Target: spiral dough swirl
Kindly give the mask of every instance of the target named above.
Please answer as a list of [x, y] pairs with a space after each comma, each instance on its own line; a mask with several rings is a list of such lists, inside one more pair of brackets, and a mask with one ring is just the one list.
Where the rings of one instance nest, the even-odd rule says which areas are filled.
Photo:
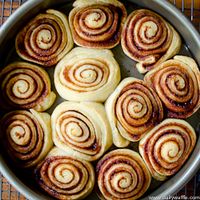
[[[88, 195], [92, 191], [94, 184], [94, 171], [91, 164], [85, 161], [75, 158], [63, 153], [61, 154], [57, 152], [61, 151], [55, 148], [49, 153], [49, 154], [43, 162], [36, 167], [35, 173], [36, 179], [41, 188], [47, 192], [53, 197], [57, 199], [82, 199]], [[55, 153], [51, 153], [56, 151], [56, 155]]]
[[186, 122], [182, 120], [174, 119], [167, 119], [161, 123], [153, 129], [140, 141], [139, 146], [139, 150], [148, 167], [154, 178], [161, 181], [165, 180], [169, 176], [174, 174], [180, 169], [187, 159], [194, 147], [196, 142], [196, 135], [194, 129]]
[[160, 98], [163, 102], [167, 109], [167, 113], [168, 117], [177, 118], [186, 118], [190, 116], [197, 111], [200, 106], [200, 72], [194, 60], [188, 57], [182, 56], [175, 56], [174, 60], [169, 60], [160, 65], [159, 67], [151, 72], [145, 76], [145, 80], [148, 84], [154, 88]]
[[[112, 129], [118, 133], [117, 135], [120, 135], [130, 141], [137, 141], [141, 139], [148, 130], [152, 129], [155, 125], [161, 121], [163, 117], [163, 113], [162, 104], [154, 91], [147, 87], [147, 85], [141, 80], [133, 78], [125, 78], [120, 84], [112, 95], [108, 99], [106, 103], [106, 109], [111, 125]], [[116, 138], [116, 143], [114, 142], [116, 146], [119, 146], [119, 139], [113, 135], [113, 138]]]
[[[109, 125], [106, 120], [106, 115], [102, 105], [95, 103], [82, 103], [64, 102], [57, 107], [54, 111], [52, 115], [53, 138], [55, 145], [67, 151], [72, 153], [72, 155], [77, 155], [77, 157], [83, 158], [87, 160], [94, 160], [98, 159], [111, 144], [112, 140], [110, 133]], [[101, 128], [99, 125], [101, 121]], [[93, 113], [94, 116], [90, 115]]]
[[[30, 112], [26, 111], [22, 111], [18, 110], [20, 111], [15, 111], [11, 112], [4, 116], [1, 122], [1, 128], [2, 126], [1, 132], [6, 150], [12, 159], [21, 167], [30, 167], [36, 164], [45, 156], [47, 152], [52, 146], [52, 141], [49, 137], [51, 133], [49, 128], [50, 124], [50, 117], [47, 113], [40, 114], [33, 110]], [[45, 123], [41, 121], [41, 115], [45, 115], [46, 118]], [[49, 126], [49, 127], [45, 127], [45, 126]]]
[[99, 50], [89, 49], [78, 47], [72, 50], [69, 54], [62, 59], [56, 67], [54, 75], [54, 79], [56, 88], [58, 92], [63, 98], [67, 100], [77, 101], [96, 101], [100, 102], [104, 101], [115, 88], [120, 80], [120, 69], [118, 64], [114, 58], [112, 52], [109, 50]]
[[65, 15], [58, 11], [49, 9], [51, 10], [47, 10], [45, 14], [39, 14], [24, 27], [19, 33], [16, 38], [16, 49], [19, 56], [26, 60], [42, 65], [46, 67], [54, 65], [73, 47], [73, 42], [68, 23]]
[[140, 63], [136, 65], [140, 73], [144, 73], [155, 67], [160, 63], [171, 57], [176, 54], [179, 50], [181, 45], [181, 41], [179, 36], [176, 32], [162, 17], [151, 11], [146, 9], [142, 9], [133, 12], [129, 15], [126, 22], [122, 32], [122, 46], [124, 53], [134, 60]]
[[94, 48], [111, 48], [115, 46], [119, 43], [120, 39], [121, 30], [124, 23], [127, 15], [126, 10], [123, 4], [115, 0], [109, 2], [104, 0], [96, 1], [91, 1], [77, 0], [74, 4], [74, 9], [70, 12], [69, 17], [70, 26], [72, 30], [72, 33], [75, 43], [80, 46]]
[[139, 155], [139, 154], [131, 150], [125, 149], [119, 149], [110, 152], [103, 157], [98, 163], [96, 168], [97, 174], [97, 179], [99, 190], [106, 200], [119, 199], [127, 200], [130, 199], [137, 199], [145, 193], [149, 186], [151, 181], [151, 177], [149, 172], [145, 164]]
[[2, 70], [0, 74], [0, 84], [2, 89], [3, 97], [0, 101], [0, 103], [8, 107], [13, 107], [17, 108], [28, 109], [33, 108], [38, 111], [43, 111], [47, 109], [52, 105], [54, 101], [56, 96], [51, 90], [51, 85], [49, 77], [47, 73], [41, 68], [31, 64], [22, 62], [16, 62], [9, 65]]

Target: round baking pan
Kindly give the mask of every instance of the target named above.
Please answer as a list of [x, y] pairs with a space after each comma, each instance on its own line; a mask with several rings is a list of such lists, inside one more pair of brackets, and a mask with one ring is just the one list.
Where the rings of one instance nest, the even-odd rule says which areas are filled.
[[[52, 8], [57, 9], [63, 12], [67, 15], [72, 8], [72, 1], [68, 0], [29, 0], [20, 7], [3, 25], [0, 30], [0, 66], [2, 67], [15, 60], [21, 59], [16, 55], [14, 47], [14, 40], [16, 35], [23, 26], [32, 18], [37, 14], [48, 8]], [[122, 1], [125, 5], [128, 11], [128, 12], [140, 8], [147, 8], [157, 12], [161, 15], [173, 25], [182, 37], [183, 42], [183, 46], [180, 54], [192, 56], [197, 62], [200, 67], [200, 35], [195, 29], [186, 17], [167, 1], [153, 0], [136, 0]], [[200, 166], [200, 140], [199, 136], [200, 132], [200, 110], [193, 116], [186, 120], [195, 128], [198, 138], [197, 143], [193, 152], [187, 161], [178, 173], [163, 183], [159, 183], [155, 181], [152, 182], [150, 190], [146, 193], [146, 197], [143, 198], [148, 200], [148, 196], [157, 197], [157, 198], [161, 197], [170, 196], [179, 191], [192, 177], [196, 173]], [[4, 155], [3, 150], [1, 147], [0, 160], [0, 170], [3, 174], [15, 188], [30, 200], [37, 200], [52, 199], [33, 184], [34, 182], [31, 176], [26, 176], [26, 173], [20, 172], [14, 166], [10, 164], [9, 160]], [[123, 54], [120, 45], [112, 49], [116, 59], [120, 65], [122, 74], [122, 78], [129, 76], [132, 76], [143, 79], [143, 75], [139, 74], [135, 68], [133, 67], [135, 63]], [[94, 200], [98, 199], [94, 192], [86, 198]], [[62, 99], [58, 98], [57, 101], [49, 111], [50, 114], [54, 108]], [[47, 70], [52, 78], [53, 68]], [[1, 110], [0, 115], [2, 115]]]

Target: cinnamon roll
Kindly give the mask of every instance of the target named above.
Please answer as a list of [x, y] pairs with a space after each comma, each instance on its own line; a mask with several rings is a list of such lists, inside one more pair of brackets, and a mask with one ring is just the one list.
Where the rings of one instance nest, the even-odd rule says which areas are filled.
[[95, 179], [94, 170], [92, 166], [89, 162], [82, 160], [70, 155], [66, 152], [64, 152], [58, 148], [54, 147], [50, 152], [43, 162], [40, 163], [35, 170], [35, 174], [36, 180], [40, 187], [53, 197], [57, 199], [68, 199], [73, 200], [82, 199], [86, 197], [86, 196], [90, 194], [94, 186]]
[[1, 141], [2, 141], [6, 151], [14, 162], [20, 167], [24, 168], [31, 167], [37, 164], [43, 159], [51, 148], [52, 148], [53, 144], [51, 136], [51, 132], [50, 115], [47, 113], [40, 113], [32, 109], [30, 111], [20, 110], [10, 112], [3, 117], [1, 121], [1, 128], [0, 132], [1, 136]]
[[196, 142], [196, 135], [194, 129], [185, 121], [178, 119], [166, 119], [161, 123], [153, 129], [140, 141], [139, 146], [139, 151], [146, 163], [151, 173], [154, 178], [160, 181], [164, 181], [168, 177], [175, 174], [182, 166], [188, 158], [194, 147]]
[[174, 59], [169, 60], [163, 63], [154, 70], [146, 74], [145, 79], [144, 77], [145, 82], [155, 90], [160, 98], [164, 104], [166, 108], [167, 116], [171, 118], [181, 118], [183, 119], [189, 117], [193, 114], [199, 109], [200, 105], [200, 72], [196, 63], [192, 58], [184, 56], [175, 56]]
[[180, 49], [181, 45], [181, 40], [179, 35], [172, 26], [161, 17], [157, 14], [149, 10], [144, 9], [140, 9], [132, 12], [128, 17], [126, 21], [122, 32], [122, 36], [121, 43], [124, 53], [133, 60], [139, 62], [135, 65], [140, 73], [144, 73], [156, 67], [161, 63], [178, 53]]
[[6, 67], [0, 72], [0, 84], [2, 93], [2, 97], [0, 100], [0, 104], [3, 109], [17, 108], [18, 109], [28, 109], [32, 108], [38, 111], [44, 111], [51, 107], [54, 102], [56, 97], [55, 93], [51, 91], [51, 85], [49, 77], [46, 71], [39, 67], [38, 66], [23, 62], [17, 62], [10, 64]]
[[[97, 176], [97, 181], [100, 192], [100, 198], [108, 200], [119, 199], [127, 200], [132, 199], [137, 199], [141, 197], [146, 191], [150, 185], [151, 180], [151, 176], [147, 167], [142, 159], [138, 153], [128, 149], [119, 149], [110, 152], [103, 157], [98, 163], [96, 168]], [[104, 198], [101, 197], [102, 194]]]
[[80, 47], [75, 48], [61, 60], [55, 68], [54, 77], [55, 86], [57, 90], [61, 97], [67, 100], [78, 101], [89, 101], [104, 102], [107, 98], [114, 90], [120, 80], [120, 69], [118, 64], [114, 58], [112, 52], [109, 50], [100, 50], [88, 49]]
[[67, 18], [64, 14], [58, 11], [51, 9], [45, 11], [45, 13], [39, 14], [26, 25], [18, 34], [16, 38], [15, 44], [17, 53], [23, 59], [35, 63], [42, 65], [44, 67], [48, 67], [56, 64], [73, 46], [73, 41], [68, 23]]
[[118, 86], [114, 92], [110, 95], [105, 104], [107, 115], [111, 126], [113, 137], [113, 143], [118, 147], [125, 147], [129, 145], [129, 141], [138, 141], [151, 129], [162, 120], [163, 116], [163, 111], [162, 104], [155, 92], [152, 89], [148, 88], [146, 84], [141, 80], [134, 78], [130, 77], [123, 80]]
[[125, 9], [124, 5], [117, 0], [76, 0], [73, 5], [74, 9], [70, 12], [69, 17], [69, 23], [72, 31], [72, 35], [75, 43], [80, 46], [94, 48], [111, 49], [119, 43], [121, 35], [121, 31], [126, 19], [127, 15], [126, 9]]
[[80, 103], [70, 102], [64, 102], [59, 105], [55, 109], [52, 114], [52, 131], [54, 144], [58, 147], [64, 150], [70, 154], [70, 155], [79, 157], [79, 158], [91, 161], [97, 160], [112, 144], [112, 137], [110, 128], [103, 105], [98, 103], [90, 103], [84, 102]]

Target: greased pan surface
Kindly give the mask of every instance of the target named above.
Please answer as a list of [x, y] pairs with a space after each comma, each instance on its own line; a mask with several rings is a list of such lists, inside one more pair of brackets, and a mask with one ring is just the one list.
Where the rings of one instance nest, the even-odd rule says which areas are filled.
[[[50, 0], [29, 0], [16, 11], [7, 21], [0, 30], [0, 66], [3, 67], [15, 60], [19, 60], [19, 57], [16, 55], [14, 47], [14, 39], [19, 30], [34, 16], [48, 8], [52, 8], [57, 9], [63, 12], [67, 15], [72, 8], [72, 1], [68, 0], [56, 0], [58, 1]], [[180, 34], [182, 36], [184, 44], [180, 53], [180, 54], [192, 56], [200, 66], [200, 37], [198, 33], [188, 20], [176, 9], [171, 5], [165, 1], [155, 0], [142, 0], [138, 1], [136, 0], [122, 1], [125, 5], [129, 13], [133, 10], [140, 8], [148, 8], [160, 14], [172, 24]], [[186, 163], [177, 174], [165, 182], [161, 183], [153, 181], [152, 186], [146, 194], [146, 200], [148, 195], [151, 196], [162, 196], [160, 197], [168, 196], [173, 194], [183, 187], [184, 184], [190, 180], [200, 166], [200, 140], [199, 136], [200, 132], [200, 111], [199, 111], [187, 120], [196, 130], [198, 139], [196, 146], [192, 154]], [[30, 176], [25, 173], [20, 172], [16, 172], [15, 167], [10, 165], [9, 162], [2, 154], [3, 150], [1, 147], [0, 162], [0, 170], [13, 186], [29, 199], [42, 199], [52, 199], [34, 185]], [[121, 68], [122, 78], [129, 76], [133, 76], [142, 79], [143, 75], [139, 74], [134, 66], [135, 62], [129, 59], [122, 51], [120, 44], [112, 50]], [[62, 99], [57, 97], [57, 101], [49, 111], [50, 114], [54, 108]], [[88, 199], [98, 199], [94, 193], [86, 198]], [[51, 77], [53, 77], [53, 68], [48, 70]], [[134, 150], [138, 150], [136, 146], [133, 146]]]

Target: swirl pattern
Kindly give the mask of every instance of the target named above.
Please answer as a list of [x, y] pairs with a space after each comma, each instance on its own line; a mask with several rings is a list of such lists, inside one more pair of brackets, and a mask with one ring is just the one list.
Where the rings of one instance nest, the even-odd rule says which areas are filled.
[[186, 122], [182, 120], [174, 119], [167, 119], [161, 123], [156, 127], [149, 132], [139, 143], [139, 149], [140, 153], [145, 161], [153, 177], [158, 180], [163, 181], [168, 177], [176, 173], [181, 167], [185, 162], [192, 151], [195, 145], [196, 141], [196, 135], [194, 129]]
[[72, 200], [85, 198], [92, 190], [94, 186], [94, 182], [95, 180], [94, 175], [94, 171], [92, 165], [88, 162], [69, 156], [66, 152], [62, 152], [59, 148], [53, 148], [43, 162], [39, 164], [35, 171], [36, 179], [41, 188], [47, 192], [53, 197], [57, 199], [70, 199]]
[[31, 109], [31, 112], [19, 110], [17, 111], [13, 111], [5, 115], [1, 121], [1, 131], [0, 131], [3, 142], [7, 151], [9, 155], [16, 164], [20, 167], [31, 167], [37, 164], [40, 160], [44, 158], [44, 157], [53, 145], [51, 137], [50, 118], [49, 114], [45, 113], [39, 113]]
[[45, 66], [43, 67], [48, 67], [56, 64], [73, 46], [73, 41], [67, 20], [65, 15], [58, 11], [49, 9], [46, 13], [37, 15], [34, 19], [29, 22], [19, 33], [16, 38], [16, 49], [19, 56], [28, 61], [29, 61]]
[[127, 200], [130, 199], [137, 199], [145, 193], [149, 186], [151, 181], [151, 177], [147, 167], [141, 158], [138, 153], [128, 149], [119, 149], [110, 152], [107, 154], [98, 162], [96, 170], [97, 172], [97, 178], [99, 189], [102, 194], [106, 200], [119, 199]]
[[173, 60], [169, 60], [160, 65], [157, 69], [153, 70], [146, 75], [145, 80], [149, 86], [155, 89], [155, 90], [167, 109], [167, 116], [174, 118], [186, 118], [190, 116], [199, 109], [200, 105], [200, 72], [197, 65], [193, 59], [185, 56], [175, 56]]
[[180, 37], [173, 27], [165, 21], [162, 17], [151, 11], [146, 9], [142, 9], [133, 12], [129, 15], [126, 22], [122, 32], [122, 38], [121, 42], [124, 53], [131, 58], [139, 63], [135, 64], [137, 68], [140, 73], [144, 73], [158, 66], [158, 65], [174, 55], [178, 52], [181, 46], [181, 41]]
[[137, 141], [141, 139], [147, 131], [151, 129], [158, 123], [163, 119], [163, 113], [162, 104], [155, 92], [149, 88], [147, 86], [142, 80], [137, 79], [129, 77], [123, 80], [116, 89], [107, 100], [105, 105], [108, 118], [110, 122], [113, 134], [113, 141], [116, 146], [121, 147], [125, 147], [130, 143], [127, 141]]
[[103, 105], [96, 103], [84, 103], [64, 102], [57, 106], [52, 115], [53, 139], [55, 145], [64, 150], [76, 156], [86, 160], [92, 161], [97, 159], [110, 147], [112, 143], [112, 139], [111, 132], [103, 106]]
[[0, 98], [0, 102], [3, 109], [6, 105], [6, 108], [15, 108], [28, 109], [33, 108], [38, 111], [42, 111], [46, 110], [51, 107], [55, 100], [56, 96], [51, 90], [51, 85], [49, 77], [47, 73], [41, 68], [37, 66], [28, 63], [22, 62], [16, 62], [9, 65], [2, 70], [0, 74], [0, 83], [3, 95], [1, 100]]
[[108, 49], [112, 48], [118, 44], [120, 40], [121, 31], [127, 15], [126, 10], [123, 4], [116, 0], [102, 0], [98, 1], [84, 0], [76, 0], [73, 5], [75, 8], [70, 12], [69, 16], [69, 20], [72, 33], [75, 43], [80, 46], [94, 48], [108, 48]]
[[108, 96], [113, 92], [120, 80], [120, 69], [118, 64], [114, 58], [112, 52], [109, 50], [99, 50], [89, 49], [78, 47], [75, 48], [60, 61], [55, 70], [54, 75], [55, 86], [60, 96], [67, 100], [78, 101], [94, 101], [101, 102], [105, 101]]

